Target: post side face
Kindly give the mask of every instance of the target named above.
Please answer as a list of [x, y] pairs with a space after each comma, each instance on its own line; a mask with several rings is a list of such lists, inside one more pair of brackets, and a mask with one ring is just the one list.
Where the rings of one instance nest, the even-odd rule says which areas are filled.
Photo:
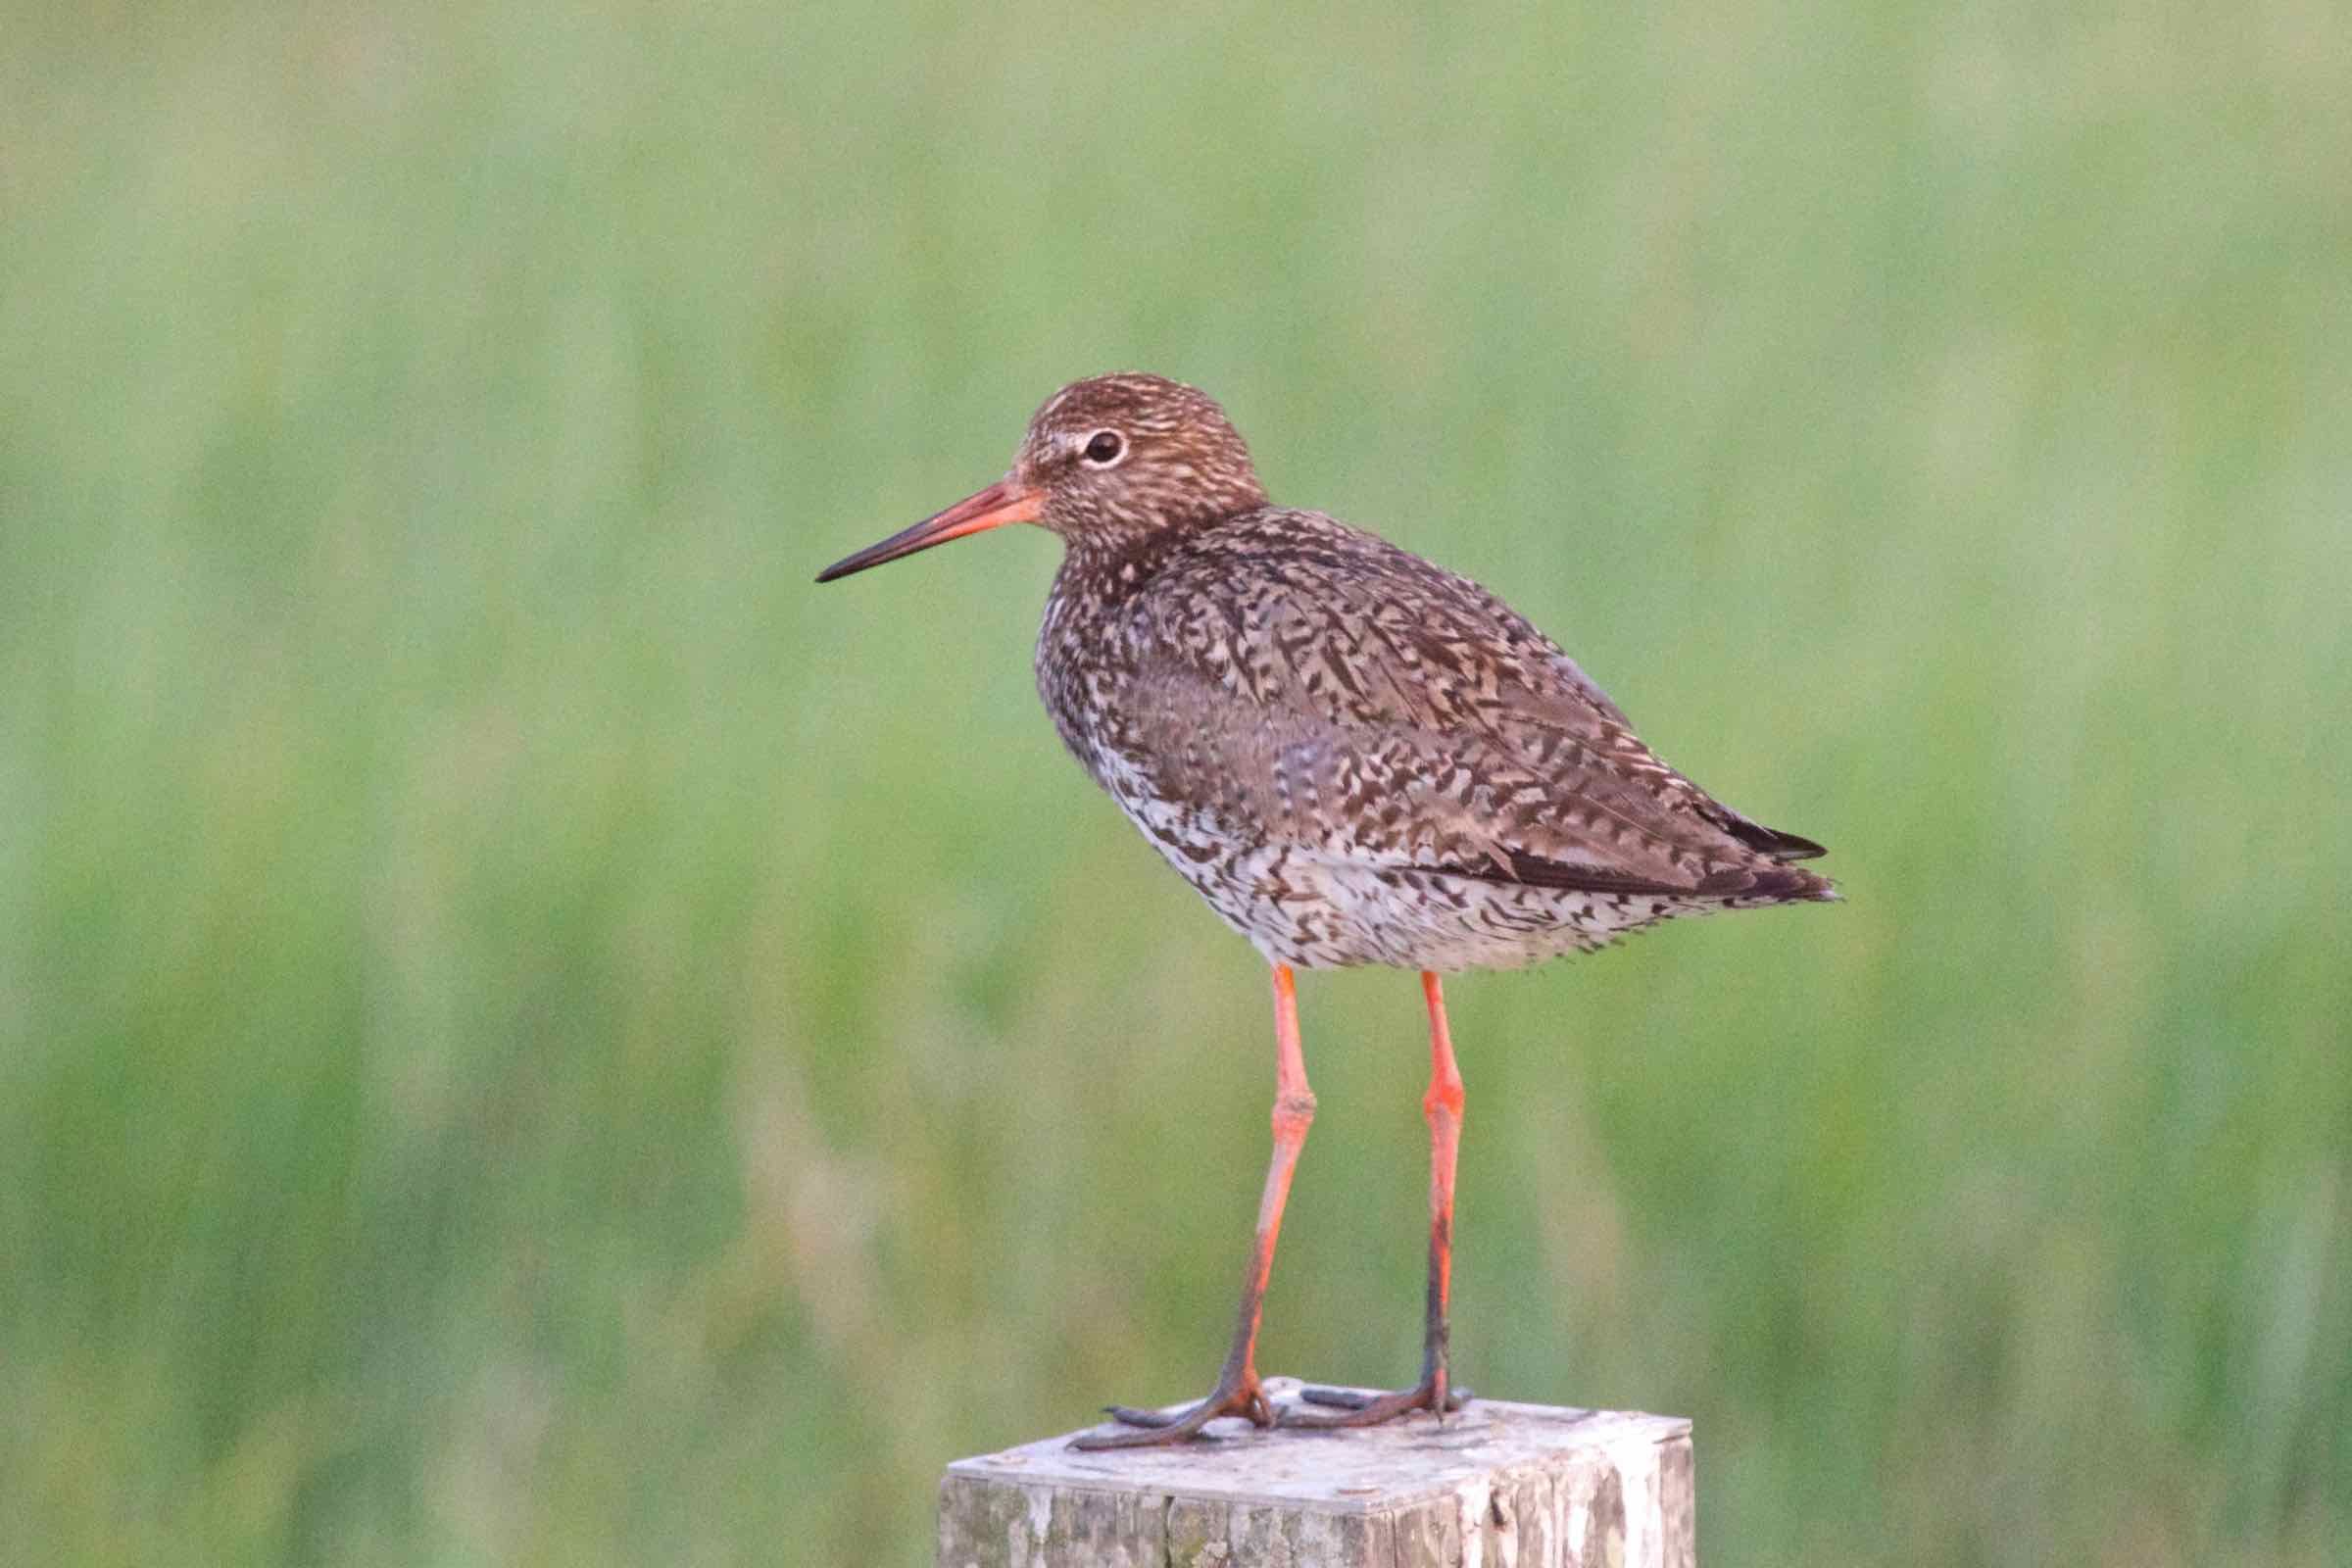
[[1662, 1446], [1661, 1523], [1663, 1538], [1660, 1560], [1668, 1568], [1695, 1568], [1697, 1551], [1695, 1456], [1692, 1439], [1687, 1434]]

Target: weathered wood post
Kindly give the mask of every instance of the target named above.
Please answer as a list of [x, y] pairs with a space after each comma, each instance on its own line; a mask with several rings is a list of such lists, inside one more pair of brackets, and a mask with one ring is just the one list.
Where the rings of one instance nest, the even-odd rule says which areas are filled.
[[[1424, 1416], [1356, 1432], [1259, 1431], [1239, 1420], [1211, 1428], [1222, 1440], [1178, 1447], [1088, 1452], [1070, 1448], [1067, 1435], [952, 1463], [942, 1481], [937, 1568], [1695, 1568], [1695, 1493], [1690, 1422], [1682, 1418], [1479, 1400], [1439, 1426]], [[1267, 1390], [1279, 1404], [1296, 1400], [1297, 1379], [1268, 1379]]]

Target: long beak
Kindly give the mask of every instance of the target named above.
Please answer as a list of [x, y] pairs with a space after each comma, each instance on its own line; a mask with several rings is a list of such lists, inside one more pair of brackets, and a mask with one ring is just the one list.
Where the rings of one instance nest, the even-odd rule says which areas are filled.
[[815, 582], [825, 583], [970, 534], [1015, 522], [1035, 522], [1041, 517], [1044, 491], [1019, 484], [1008, 477], [896, 534], [833, 564], [818, 574]]

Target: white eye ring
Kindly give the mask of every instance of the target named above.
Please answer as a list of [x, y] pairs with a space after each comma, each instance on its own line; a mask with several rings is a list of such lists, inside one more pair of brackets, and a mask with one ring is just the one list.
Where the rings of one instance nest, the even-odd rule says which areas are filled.
[[1091, 433], [1081, 450], [1081, 455], [1090, 466], [1105, 468], [1115, 466], [1125, 458], [1129, 449], [1125, 438], [1115, 429], [1103, 428]]

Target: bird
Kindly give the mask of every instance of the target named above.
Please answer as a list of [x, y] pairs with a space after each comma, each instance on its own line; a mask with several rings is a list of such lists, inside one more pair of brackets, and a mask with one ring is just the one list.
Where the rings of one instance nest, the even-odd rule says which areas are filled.
[[[1272, 1147], [1229, 1350], [1209, 1394], [1178, 1410], [1106, 1405], [1112, 1421], [1074, 1440], [1083, 1448], [1182, 1444], [1225, 1416], [1282, 1428], [1372, 1425], [1424, 1411], [1441, 1422], [1469, 1397], [1451, 1382], [1449, 1318], [1455, 1172], [1465, 1095], [1445, 1009], [1444, 976], [1592, 951], [1677, 916], [1839, 899], [1833, 881], [1794, 862], [1827, 853], [1816, 841], [1767, 827], [1720, 803], [1651, 752], [1621, 710], [1557, 644], [1479, 584], [1332, 516], [1270, 502], [1247, 445], [1218, 404], [1196, 386], [1131, 371], [1072, 381], [1036, 410], [1004, 477], [939, 513], [824, 568], [823, 584], [983, 531], [1027, 522], [1059, 536], [1063, 549], [1034, 650], [1036, 687], [1065, 748], [1173, 867], [1271, 966], [1276, 1064]], [[1255, 1370], [1255, 1347], [1285, 1203], [1315, 1108], [1298, 1027], [1295, 972], [1359, 965], [1418, 971], [1429, 1029], [1430, 1211], [1421, 1377], [1387, 1395], [1307, 1387], [1299, 1403], [1277, 1408]]]

